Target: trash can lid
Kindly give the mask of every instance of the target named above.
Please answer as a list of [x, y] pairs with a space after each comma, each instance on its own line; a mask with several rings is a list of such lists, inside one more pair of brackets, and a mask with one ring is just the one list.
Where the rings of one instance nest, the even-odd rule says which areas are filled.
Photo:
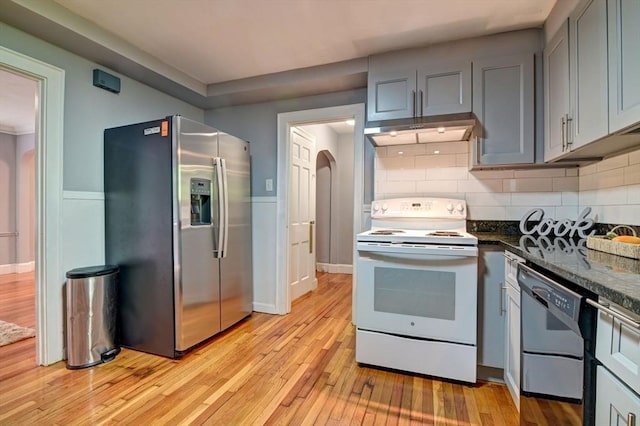
[[76, 268], [67, 272], [65, 277], [74, 279], [79, 278], [86, 278], [100, 276], [114, 273], [118, 272], [119, 268], [117, 265], [103, 265], [99, 266], [95, 266], [79, 268]]

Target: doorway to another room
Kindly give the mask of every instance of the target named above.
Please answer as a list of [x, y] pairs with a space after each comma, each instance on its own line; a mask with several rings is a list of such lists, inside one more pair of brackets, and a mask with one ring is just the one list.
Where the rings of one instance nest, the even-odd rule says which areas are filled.
[[360, 231], [362, 220], [363, 180], [363, 148], [364, 104], [278, 114], [278, 136], [279, 146], [286, 148], [278, 151], [277, 243], [276, 288], [276, 306], [280, 314], [290, 312], [292, 301], [317, 287], [316, 272], [343, 273], [352, 273], [352, 262], [355, 245], [353, 236]]
[[36, 94], [38, 89], [36, 81], [8, 71], [0, 69], [0, 93], [4, 93], [0, 100], [0, 346], [12, 345], [29, 346], [34, 353], [36, 320], [35, 277], [36, 170]]

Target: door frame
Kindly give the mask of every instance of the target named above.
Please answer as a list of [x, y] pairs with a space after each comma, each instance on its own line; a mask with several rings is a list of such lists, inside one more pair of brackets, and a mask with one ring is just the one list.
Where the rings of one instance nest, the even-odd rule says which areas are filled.
[[49, 365], [64, 358], [64, 329], [63, 290], [64, 278], [61, 267], [62, 259], [61, 253], [62, 245], [60, 233], [62, 213], [63, 183], [63, 144], [65, 71], [61, 69], [9, 49], [0, 45], [0, 67], [37, 82], [36, 132], [35, 136], [36, 158], [35, 170], [36, 174], [36, 245], [35, 256], [36, 318], [36, 365]]
[[351, 118], [355, 119], [354, 132], [354, 214], [353, 223], [354, 227], [353, 248], [355, 260], [355, 234], [361, 229], [364, 194], [364, 133], [365, 107], [363, 103], [282, 113], [277, 114], [277, 186], [276, 209], [276, 272], [275, 305], [277, 313], [284, 314], [291, 312], [291, 298], [288, 286], [288, 270], [289, 252], [288, 248], [289, 234], [288, 226], [289, 220], [289, 171], [291, 163], [290, 142], [290, 128], [296, 126], [336, 121]]

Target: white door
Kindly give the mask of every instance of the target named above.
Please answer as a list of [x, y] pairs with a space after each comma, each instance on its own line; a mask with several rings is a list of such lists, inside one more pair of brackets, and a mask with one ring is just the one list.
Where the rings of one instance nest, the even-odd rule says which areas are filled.
[[315, 139], [310, 135], [297, 128], [292, 128], [290, 135], [291, 168], [290, 172], [289, 203], [289, 299], [293, 300], [317, 287], [317, 281], [315, 277], [315, 250], [314, 246], [315, 202], [315, 160], [316, 156]]

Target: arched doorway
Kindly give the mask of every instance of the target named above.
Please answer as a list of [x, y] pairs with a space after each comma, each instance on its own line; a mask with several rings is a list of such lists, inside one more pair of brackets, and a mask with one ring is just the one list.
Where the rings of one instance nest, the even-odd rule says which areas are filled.
[[336, 161], [332, 154], [327, 150], [318, 151], [316, 162], [316, 248], [317, 252], [316, 257], [316, 261], [320, 270], [322, 269], [322, 265], [333, 263], [335, 255], [331, 250], [332, 240], [332, 222], [331, 217], [335, 194], [332, 188], [335, 182], [335, 175]]

